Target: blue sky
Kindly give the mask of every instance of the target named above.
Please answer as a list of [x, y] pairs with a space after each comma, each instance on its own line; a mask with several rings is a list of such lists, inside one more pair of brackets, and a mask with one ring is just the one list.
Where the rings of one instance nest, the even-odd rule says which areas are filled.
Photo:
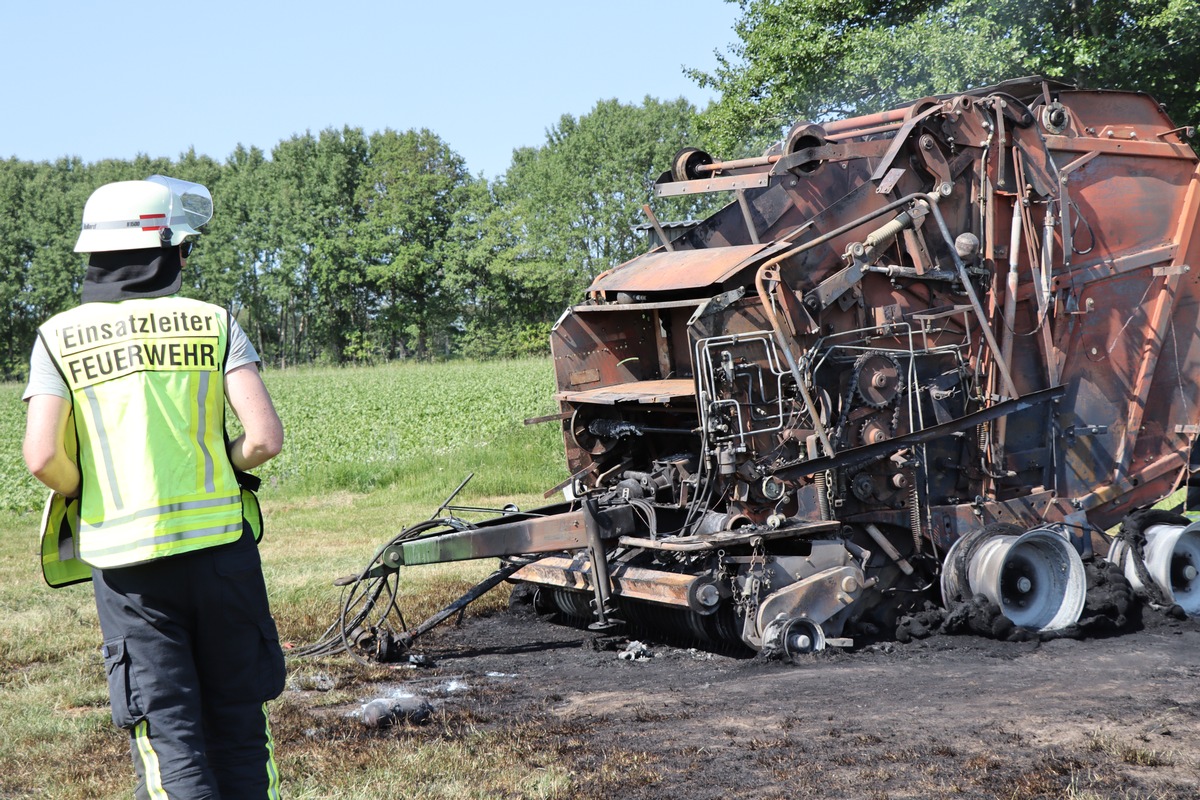
[[540, 145], [561, 114], [584, 115], [600, 98], [639, 103], [646, 94], [663, 99], [684, 96], [700, 107], [713, 97], [683, 74], [684, 65], [710, 71], [731, 43], [739, 6], [719, 0], [647, 0], [462, 2], [297, 2], [113, 3], [47, 0], [6, 6], [3, 17], [7, 35], [0, 56], [0, 155], [35, 162], [73, 154], [89, 162], [107, 158], [130, 159], [139, 153], [174, 158], [189, 148], [223, 161], [239, 143], [267, 150], [294, 134], [350, 125], [366, 130], [430, 128], [466, 159], [469, 170], [492, 178], [505, 171], [514, 147]]

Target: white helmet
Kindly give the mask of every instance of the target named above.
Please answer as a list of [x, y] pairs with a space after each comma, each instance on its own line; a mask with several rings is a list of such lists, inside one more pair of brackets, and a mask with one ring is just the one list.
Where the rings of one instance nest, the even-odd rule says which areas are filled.
[[124, 181], [107, 184], [94, 191], [87, 201], [83, 213], [82, 229], [74, 250], [84, 253], [155, 248], [180, 245], [188, 235], [199, 235], [198, 229], [211, 219], [213, 212], [212, 198], [207, 188], [201, 185], [159, 175], [154, 175], [142, 181]]

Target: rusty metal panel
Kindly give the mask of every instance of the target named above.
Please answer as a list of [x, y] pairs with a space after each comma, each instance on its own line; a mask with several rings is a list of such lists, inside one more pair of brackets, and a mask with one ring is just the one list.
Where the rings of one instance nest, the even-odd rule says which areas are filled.
[[682, 399], [694, 400], [695, 390], [693, 381], [686, 379], [667, 379], [624, 383], [606, 387], [577, 391], [560, 392], [555, 396], [557, 400], [570, 402], [575, 404], [588, 403], [607, 405], [628, 402], [660, 404]]
[[[658, 373], [658, 344], [651, 314], [640, 310], [626, 310], [600, 314], [568, 312], [552, 332], [551, 347], [559, 388], [566, 390], [608, 385], [662, 377]], [[684, 307], [683, 314], [690, 314], [690, 310]]]
[[748, 261], [763, 251], [767, 246], [752, 244], [699, 250], [682, 250], [674, 252], [654, 252], [643, 255], [623, 264], [595, 281], [590, 290], [596, 292], [622, 292], [631, 293], [694, 289], [721, 283], [745, 268]]
[[624, 303], [609, 303], [589, 305], [579, 305], [571, 309], [572, 313], [579, 314], [625, 312], [634, 311], [639, 313], [658, 310], [695, 308], [703, 303], [704, 299], [686, 299], [675, 301]]

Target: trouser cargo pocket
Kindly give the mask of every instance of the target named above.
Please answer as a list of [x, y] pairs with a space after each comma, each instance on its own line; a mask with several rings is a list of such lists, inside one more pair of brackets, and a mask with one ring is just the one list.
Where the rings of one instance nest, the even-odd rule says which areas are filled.
[[258, 624], [262, 639], [260, 649], [258, 674], [261, 682], [256, 694], [263, 702], [278, 697], [282, 692], [285, 686], [287, 671], [276, 627], [272, 619], [268, 618]]
[[112, 719], [116, 726], [127, 730], [132, 729], [144, 716], [142, 700], [130, 662], [124, 638], [122, 637], [106, 640], [100, 650], [105, 662]]

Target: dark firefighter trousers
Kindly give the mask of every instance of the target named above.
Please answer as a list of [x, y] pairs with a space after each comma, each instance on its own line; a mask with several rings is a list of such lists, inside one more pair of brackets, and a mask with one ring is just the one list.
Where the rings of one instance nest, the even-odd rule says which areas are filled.
[[114, 724], [130, 732], [132, 754], [138, 777], [136, 800], [230, 800], [275, 798], [279, 796], [273, 744], [265, 704], [284, 689], [285, 669], [276, 628], [270, 612], [256, 543], [248, 529], [238, 542], [122, 568], [93, 570], [95, 597], [104, 640], [103, 651]]

